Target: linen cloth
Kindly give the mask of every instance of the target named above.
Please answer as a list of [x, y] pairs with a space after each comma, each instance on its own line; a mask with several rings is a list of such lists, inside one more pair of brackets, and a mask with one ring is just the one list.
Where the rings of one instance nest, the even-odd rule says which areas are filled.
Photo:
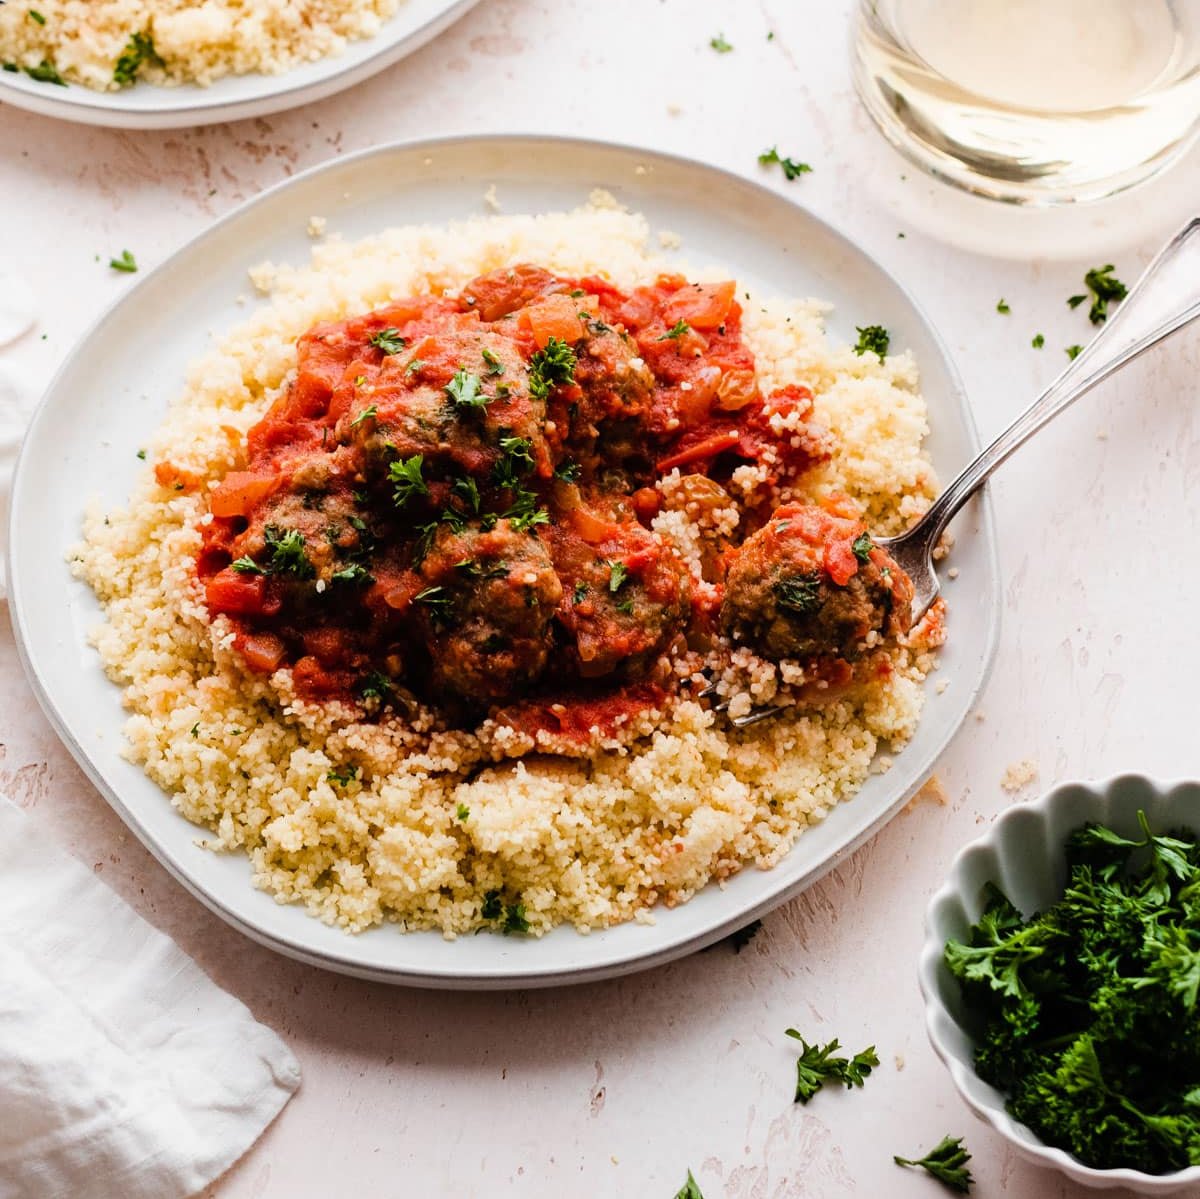
[[291, 1097], [301, 1081], [298, 1062], [278, 1036], [256, 1021], [244, 1005], [215, 985], [169, 938], [152, 927], [82, 865], [46, 841], [36, 822], [0, 795], [0, 1199], [180, 1199], [204, 1188], [248, 1149]]

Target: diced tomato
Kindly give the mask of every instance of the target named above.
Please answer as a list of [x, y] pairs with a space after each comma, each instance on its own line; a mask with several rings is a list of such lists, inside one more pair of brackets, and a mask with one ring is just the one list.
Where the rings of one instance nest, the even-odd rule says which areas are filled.
[[264, 673], [272, 673], [280, 666], [286, 656], [286, 648], [283, 641], [277, 635], [267, 632], [246, 632], [235, 638], [235, 645], [251, 669]]
[[656, 467], [660, 471], [669, 471], [676, 467], [709, 460], [737, 446], [740, 438], [738, 430], [729, 429], [709, 436], [658, 462]]
[[705, 330], [716, 329], [725, 322], [733, 302], [736, 286], [732, 281], [710, 284], [688, 284], [674, 293], [664, 307], [664, 320], [670, 325], [682, 320], [695, 329]]
[[279, 600], [269, 592], [266, 578], [262, 575], [238, 572], [227, 567], [212, 577], [206, 585], [206, 597], [209, 608], [214, 612], [238, 615], [257, 615], [268, 616], [276, 614], [281, 606]]
[[245, 516], [264, 498], [278, 487], [279, 477], [273, 473], [262, 473], [247, 471], [232, 471], [227, 474], [210, 496], [210, 509], [215, 517]]
[[568, 514], [568, 522], [581, 539], [588, 544], [599, 544], [619, 532], [619, 525], [608, 519], [596, 515], [583, 506], [578, 506]]
[[845, 586], [857, 572], [859, 564], [852, 548], [852, 542], [845, 539], [837, 539], [827, 543], [824, 552], [824, 566], [832, 581], [839, 586]]
[[539, 348], [544, 348], [552, 336], [572, 344], [582, 336], [583, 328], [580, 320], [581, 300], [555, 293], [524, 310], [520, 320], [528, 325]]

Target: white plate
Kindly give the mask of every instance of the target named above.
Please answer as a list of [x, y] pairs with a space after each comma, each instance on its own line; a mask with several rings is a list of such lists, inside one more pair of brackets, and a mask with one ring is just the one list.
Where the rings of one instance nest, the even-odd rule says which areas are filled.
[[127, 129], [159, 129], [187, 127], [258, 117], [317, 101], [361, 82], [418, 49], [475, 6], [478, 0], [406, 0], [375, 37], [348, 43], [343, 53], [299, 66], [280, 75], [251, 74], [225, 77], [204, 88], [194, 85], [163, 87], [139, 83], [117, 92], [104, 94], [74, 83], [66, 87], [34, 81], [22, 73], [0, 72], [0, 101], [44, 115], [81, 123]]
[[507, 212], [561, 210], [577, 206], [598, 185], [684, 240], [681, 253], [697, 265], [710, 258], [762, 293], [825, 297], [837, 305], [830, 322], [833, 336], [854, 341], [854, 325], [881, 324], [890, 329], [893, 346], [912, 348], [921, 366], [933, 431], [928, 447], [944, 479], [975, 453], [976, 437], [957, 377], [940, 341], [901, 286], [859, 249], [824, 223], [761, 186], [695, 162], [628, 147], [541, 137], [464, 138], [377, 148], [302, 174], [231, 213], [145, 277], [91, 329], [56, 376], [30, 426], [15, 474], [10, 537], [10, 604], [19, 646], [36, 693], [65, 742], [113, 807], [166, 867], [207, 905], [252, 938], [295, 957], [353, 975], [417, 985], [476, 988], [546, 985], [610, 976], [661, 963], [706, 945], [800, 892], [877, 830], [915, 791], [962, 720], [986, 677], [998, 633], [999, 589], [988, 503], [978, 500], [959, 517], [947, 645], [938, 677], [951, 684], [942, 696], [931, 695], [916, 736], [887, 773], [871, 776], [859, 794], [801, 837], [788, 857], [772, 871], [744, 870], [723, 889], [713, 886], [676, 910], [660, 909], [653, 927], [634, 923], [584, 936], [564, 927], [537, 941], [489, 935], [446, 941], [437, 933], [403, 934], [387, 926], [353, 938], [251, 888], [247, 859], [199, 849], [200, 831], [177, 814], [158, 787], [119, 755], [124, 717], [117, 687], [107, 681], [85, 635], [101, 615], [89, 588], [71, 578], [63, 554], [79, 538], [82, 508], [91, 495], [110, 505], [123, 504], [141, 465], [134, 452], [163, 417], [168, 399], [183, 387], [186, 365], [205, 349], [209, 330], [224, 330], [245, 319], [246, 267], [265, 259], [302, 264], [312, 248], [303, 229], [313, 213], [327, 217], [330, 229], [355, 239], [404, 222], [439, 222], [484, 211], [483, 192], [492, 183]]

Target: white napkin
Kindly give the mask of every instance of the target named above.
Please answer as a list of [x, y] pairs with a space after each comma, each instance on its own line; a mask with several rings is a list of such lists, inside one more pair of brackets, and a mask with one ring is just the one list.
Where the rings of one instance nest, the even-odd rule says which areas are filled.
[[36, 823], [0, 795], [0, 1199], [172, 1199], [195, 1194], [223, 1172], [251, 1146], [300, 1085], [299, 1065], [273, 1031], [256, 1022], [243, 1004], [216, 986], [170, 939], [153, 928], [83, 866], [48, 842]]

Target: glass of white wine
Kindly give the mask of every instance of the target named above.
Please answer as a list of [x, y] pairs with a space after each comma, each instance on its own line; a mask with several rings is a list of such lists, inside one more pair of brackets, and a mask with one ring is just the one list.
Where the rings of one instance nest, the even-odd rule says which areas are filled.
[[906, 156], [934, 174], [969, 191], [1016, 204], [1049, 205], [1102, 199], [1147, 179], [1183, 153], [1200, 130], [1200, 0], [860, 0], [854, 34], [854, 73], [859, 95], [882, 132]]

